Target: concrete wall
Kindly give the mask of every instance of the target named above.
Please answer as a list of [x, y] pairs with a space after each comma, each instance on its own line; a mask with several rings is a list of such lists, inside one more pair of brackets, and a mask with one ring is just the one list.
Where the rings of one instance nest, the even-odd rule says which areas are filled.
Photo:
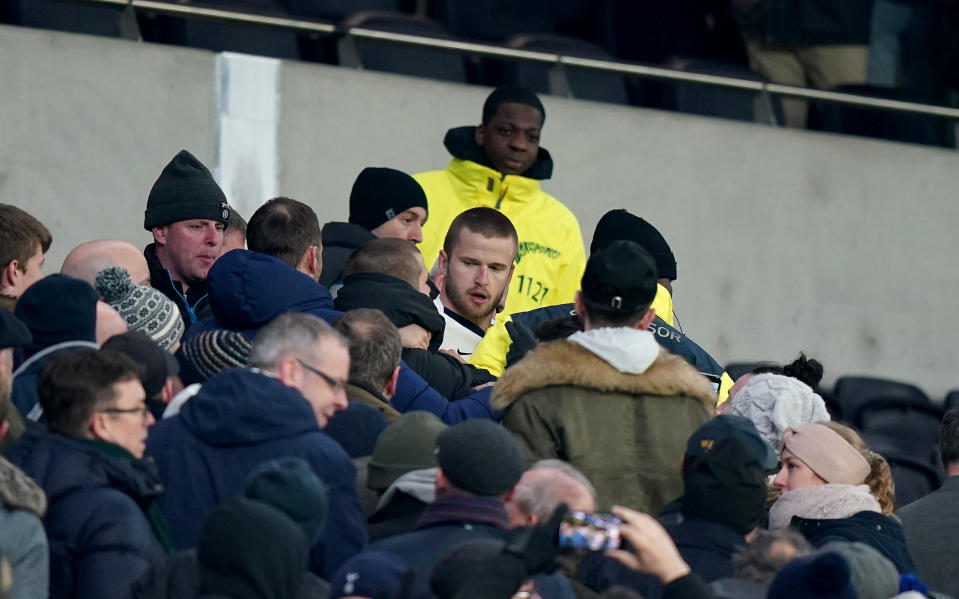
[[[587, 239], [604, 211], [623, 206], [655, 223], [669, 240], [680, 263], [674, 303], [684, 330], [723, 362], [758, 359], [785, 361], [803, 350], [825, 362], [828, 379], [843, 374], [871, 374], [917, 382], [937, 399], [949, 388], [958, 388], [955, 301], [959, 293], [959, 271], [950, 263], [959, 253], [959, 206], [954, 197], [959, 184], [959, 155], [943, 150], [544, 97], [548, 117], [542, 141], [556, 159], [555, 177], [544, 186], [577, 213]], [[0, 148], [0, 200], [28, 207], [53, 229], [57, 241], [48, 261], [52, 272], [70, 246], [80, 240], [111, 235], [141, 240], [142, 207], [154, 177], [177, 148], [192, 148], [204, 161], [216, 159], [213, 56], [203, 52], [0, 28], [0, 50], [14, 59], [0, 64], [0, 106], [15, 116], [13, 140]], [[309, 202], [324, 220], [344, 219], [350, 184], [364, 165], [391, 166], [413, 172], [445, 166], [449, 158], [441, 142], [447, 127], [476, 123], [487, 90], [333, 67], [285, 62], [280, 66], [278, 192]]]

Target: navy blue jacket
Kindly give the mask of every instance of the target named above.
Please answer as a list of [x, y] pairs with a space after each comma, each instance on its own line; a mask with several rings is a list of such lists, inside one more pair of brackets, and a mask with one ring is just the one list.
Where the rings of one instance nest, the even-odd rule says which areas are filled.
[[365, 523], [356, 489], [356, 472], [351, 460], [340, 446], [321, 431], [311, 407], [298, 391], [269, 376], [246, 369], [232, 369], [216, 375], [205, 382], [198, 394], [185, 403], [178, 415], [161, 421], [151, 429], [146, 452], [155, 459], [168, 489], [158, 502], [179, 548], [196, 547], [205, 519], [221, 502], [240, 493], [249, 473], [262, 461], [289, 456], [303, 458], [328, 487], [329, 511], [324, 529], [313, 551], [313, 571], [324, 577], [332, 575], [341, 563], [362, 549], [366, 541]]
[[[207, 288], [214, 316], [199, 321], [186, 331], [185, 340], [206, 330], [227, 329], [242, 333], [252, 339], [260, 328], [281, 314], [288, 312], [304, 312], [333, 323], [342, 313], [333, 309], [333, 302], [328, 290], [308, 277], [275, 258], [261, 253], [244, 250], [233, 250], [218, 259], [208, 273]], [[431, 412], [450, 425], [472, 418], [501, 419], [502, 415], [489, 406], [490, 388], [471, 394], [452, 402], [431, 388], [426, 381], [402, 363], [396, 392], [391, 399], [391, 405], [400, 412], [419, 410]]]
[[[668, 324], [665, 320], [656, 316], [647, 328], [654, 335], [656, 340], [659, 344], [672, 353], [680, 356], [713, 382], [718, 384], [724, 371], [723, 367], [707, 352], [687, 336]], [[568, 317], [576, 313], [573, 303], [543, 307], [511, 315], [511, 320], [524, 324], [532, 331], [541, 323], [551, 320]]]
[[8, 450], [7, 457], [36, 481], [47, 495], [49, 505], [44, 521], [50, 549], [50, 596], [59, 599], [112, 599], [121, 597], [128, 585], [166, 555], [144, 512], [163, 488], [154, 466], [150, 461], [109, 455], [89, 442], [73, 439], [41, 429], [29, 429], [21, 439]]
[[890, 560], [901, 574], [915, 573], [916, 569], [908, 549], [901, 524], [893, 518], [876, 512], [862, 511], [847, 518], [835, 519], [807, 519], [794, 516], [791, 523], [815, 547], [820, 547], [832, 541], [862, 542], [876, 549]]

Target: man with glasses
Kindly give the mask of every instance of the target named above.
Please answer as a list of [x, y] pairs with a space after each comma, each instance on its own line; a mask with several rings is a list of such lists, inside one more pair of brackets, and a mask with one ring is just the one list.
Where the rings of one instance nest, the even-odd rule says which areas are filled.
[[179, 548], [195, 547], [206, 519], [222, 500], [240, 493], [248, 474], [264, 461], [287, 456], [303, 458], [329, 488], [329, 516], [312, 554], [312, 569], [324, 579], [332, 575], [341, 564], [365, 545], [365, 524], [357, 495], [355, 468], [345, 451], [321, 430], [335, 413], [348, 407], [344, 385], [349, 375], [350, 361], [346, 340], [318, 317], [301, 313], [286, 313], [264, 326], [255, 337], [250, 356], [250, 368], [227, 370], [206, 380], [198, 393], [184, 404], [177, 415], [163, 420], [151, 432], [146, 453], [156, 460], [167, 487], [159, 503]]
[[52, 357], [42, 368], [38, 382], [38, 397], [45, 414], [47, 427], [30, 427], [21, 439], [8, 450], [8, 458], [41, 484], [49, 503], [44, 522], [50, 546], [50, 596], [67, 598], [80, 597], [119, 598], [129, 583], [173, 549], [165, 523], [154, 502], [163, 488], [153, 463], [142, 460], [148, 428], [155, 423], [145, 403], [146, 395], [137, 375], [137, 366], [125, 356], [107, 351], [85, 349]]

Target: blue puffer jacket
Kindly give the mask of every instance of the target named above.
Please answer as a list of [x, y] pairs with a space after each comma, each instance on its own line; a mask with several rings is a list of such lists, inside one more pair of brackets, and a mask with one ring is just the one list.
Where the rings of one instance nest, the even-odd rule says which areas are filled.
[[[214, 317], [202, 319], [190, 327], [185, 334], [186, 339], [208, 330], [227, 329], [242, 333], [252, 339], [258, 330], [278, 315], [288, 312], [302, 312], [314, 315], [329, 322], [335, 321], [343, 313], [333, 309], [333, 302], [328, 290], [308, 277], [272, 256], [246, 250], [233, 250], [217, 260], [208, 275], [207, 288]], [[472, 418], [501, 419], [502, 415], [489, 406], [490, 389], [486, 389], [451, 402], [428, 385], [426, 381], [401, 362], [401, 372], [391, 404], [400, 412], [415, 410], [429, 411], [449, 425]]]
[[58, 599], [112, 599], [122, 597], [128, 585], [166, 555], [144, 512], [162, 489], [155, 467], [150, 461], [109, 455], [90, 442], [72, 439], [40, 429], [29, 429], [25, 435], [8, 450], [8, 459], [22, 469], [42, 487], [48, 498], [48, 508], [44, 521], [50, 549], [49, 595]]
[[221, 256], [209, 271], [207, 281], [207, 290], [214, 317], [201, 319], [186, 331], [185, 340], [207, 330], [227, 329], [245, 334], [252, 339], [260, 328], [284, 312], [301, 312], [311, 314], [328, 321], [336, 320], [340, 313], [333, 310], [333, 300], [327, 289], [318, 284], [305, 274], [297, 271], [278, 259], [262, 253], [239, 249]]
[[341, 563], [362, 549], [366, 541], [365, 519], [362, 514], [356, 488], [356, 473], [351, 460], [340, 446], [321, 431], [311, 407], [298, 391], [271, 377], [245, 369], [234, 369], [216, 375], [205, 382], [198, 394], [185, 403], [178, 415], [164, 420], [151, 429], [146, 452], [155, 459], [167, 488], [159, 503], [179, 548], [195, 548], [206, 518], [221, 502], [240, 493], [248, 474], [263, 461], [290, 456], [303, 458], [328, 487], [329, 511], [324, 529], [313, 552], [313, 570], [324, 578], [333, 574]]

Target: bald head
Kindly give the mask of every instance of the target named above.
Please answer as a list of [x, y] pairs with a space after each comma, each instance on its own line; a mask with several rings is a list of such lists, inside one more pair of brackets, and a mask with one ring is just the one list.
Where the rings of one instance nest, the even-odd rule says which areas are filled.
[[104, 269], [114, 266], [119, 266], [127, 270], [133, 282], [142, 285], [149, 285], [150, 277], [149, 270], [145, 259], [140, 250], [130, 243], [122, 240], [110, 239], [105, 239], [86, 242], [79, 245], [69, 252], [62, 264], [60, 273], [84, 280], [93, 286], [98, 273]]
[[523, 474], [511, 498], [506, 505], [512, 527], [534, 525], [549, 518], [560, 503], [566, 503], [570, 510], [589, 512], [595, 511], [595, 489], [583, 474], [568, 463], [557, 460], [544, 460], [536, 463]]

